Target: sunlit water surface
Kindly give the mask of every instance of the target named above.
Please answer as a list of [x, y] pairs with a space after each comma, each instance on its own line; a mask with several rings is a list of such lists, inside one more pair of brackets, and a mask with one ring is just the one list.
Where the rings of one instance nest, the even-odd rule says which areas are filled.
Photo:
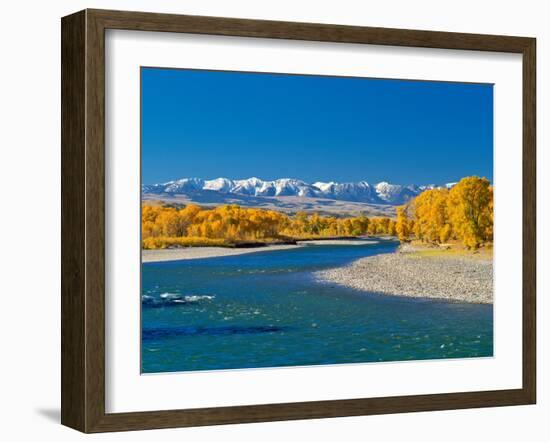
[[393, 241], [384, 241], [379, 244], [310, 246], [287, 250], [258, 252], [236, 256], [142, 264], [142, 369], [144, 373], [265, 367], [352, 363], [491, 356], [493, 352], [493, 306], [404, 298], [363, 292], [315, 281], [311, 272], [321, 269], [342, 266], [362, 257], [393, 252], [398, 244]]

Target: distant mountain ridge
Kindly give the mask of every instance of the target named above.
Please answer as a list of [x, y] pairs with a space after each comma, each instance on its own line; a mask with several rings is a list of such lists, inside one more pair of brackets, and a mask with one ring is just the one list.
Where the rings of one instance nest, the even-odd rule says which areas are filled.
[[455, 183], [449, 183], [441, 186], [431, 185], [399, 185], [382, 182], [372, 185], [365, 181], [345, 183], [331, 182], [317, 182], [310, 184], [298, 179], [284, 178], [268, 181], [253, 177], [247, 179], [233, 180], [221, 177], [216, 179], [206, 180], [199, 178], [184, 178], [159, 184], [142, 185], [142, 194], [171, 195], [186, 195], [192, 199], [194, 195], [213, 193], [224, 195], [235, 195], [259, 198], [264, 197], [286, 197], [284, 196], [316, 198], [372, 204], [393, 205], [401, 205], [412, 199], [424, 190], [437, 187], [452, 187]]

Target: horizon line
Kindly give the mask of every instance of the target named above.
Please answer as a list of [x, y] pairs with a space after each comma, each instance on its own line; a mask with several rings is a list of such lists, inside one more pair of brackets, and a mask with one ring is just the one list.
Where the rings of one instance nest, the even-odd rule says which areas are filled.
[[[256, 179], [265, 182], [273, 182], [281, 180], [291, 180], [300, 181], [306, 184], [311, 185], [318, 183], [328, 184], [332, 183], [337, 184], [354, 184], [363, 182], [369, 184], [378, 184], [385, 183], [395, 185], [407, 186], [416, 185], [423, 185], [427, 186], [432, 185], [437, 185], [439, 184], [431, 181], [426, 184], [410, 183], [404, 184], [387, 180], [377, 181], [371, 181], [364, 179], [353, 181], [321, 180], [307, 181], [300, 178], [290, 177], [283, 177], [272, 179], [259, 178], [258, 176], [250, 176], [247, 178], [229, 178], [226, 176], [218, 176], [214, 178], [204, 178], [196, 176], [184, 176], [184, 177], [173, 179], [167, 181], [148, 183], [140, 183], [143, 185], [167, 184], [187, 179], [187, 180], [191, 180], [214, 181], [220, 179], [225, 179], [231, 181], [246, 181]], [[438, 183], [441, 184], [447, 184], [458, 183], [462, 178], [474, 176], [487, 179], [492, 183], [492, 180], [484, 176], [473, 174], [471, 175], [465, 175], [455, 180], [447, 180], [443, 183]]]

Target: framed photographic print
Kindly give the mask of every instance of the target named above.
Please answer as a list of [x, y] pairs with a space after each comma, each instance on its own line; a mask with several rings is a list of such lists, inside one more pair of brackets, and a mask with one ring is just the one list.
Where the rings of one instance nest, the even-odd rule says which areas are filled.
[[527, 404], [536, 403], [535, 309], [535, 107], [535, 40], [531, 38], [97, 10], [85, 10], [62, 19], [62, 423], [84, 433]]

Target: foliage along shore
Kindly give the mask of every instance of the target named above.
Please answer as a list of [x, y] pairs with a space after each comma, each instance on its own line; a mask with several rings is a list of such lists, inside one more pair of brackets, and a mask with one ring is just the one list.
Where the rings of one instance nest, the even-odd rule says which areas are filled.
[[450, 189], [438, 188], [426, 190], [404, 206], [398, 207], [396, 228], [399, 239], [403, 242], [407, 242], [413, 239], [432, 244], [441, 244], [451, 241], [458, 241], [465, 247], [469, 249], [477, 249], [481, 246], [492, 244], [493, 238], [493, 218], [494, 214], [493, 187], [486, 178], [472, 177], [465, 177]]
[[142, 249], [157, 249], [187, 247], [259, 247], [274, 244], [294, 244], [298, 241], [308, 240], [343, 239], [382, 235], [398, 236], [402, 243], [417, 240], [431, 244], [440, 244], [453, 241], [469, 249], [475, 249], [492, 242], [493, 228], [493, 189], [487, 178], [465, 177], [450, 190], [438, 188], [426, 190], [405, 205], [397, 208], [397, 219], [386, 217], [368, 217], [361, 215], [354, 217], [321, 216], [315, 213], [297, 212], [293, 217], [277, 211], [227, 205], [205, 209], [193, 204], [181, 207], [142, 205]]
[[181, 209], [172, 207], [143, 205], [142, 210], [142, 249], [157, 249], [179, 247], [202, 247], [207, 246], [230, 247], [256, 247], [277, 244], [294, 244], [298, 241], [319, 240], [351, 239], [367, 235], [396, 235], [396, 221], [387, 217], [368, 218], [362, 215], [357, 217], [347, 218], [325, 217], [300, 211], [293, 216], [270, 210], [246, 208], [235, 205], [220, 206], [212, 209], [203, 209], [198, 206], [191, 204]]
[[330, 237], [316, 236], [311, 237], [271, 239], [251, 241], [245, 241], [213, 238], [181, 237], [156, 237], [147, 241], [147, 247], [143, 247], [144, 250], [149, 250], [168, 249], [190, 247], [220, 247], [232, 249], [240, 249], [264, 247], [274, 246], [297, 245], [302, 242], [315, 241], [323, 241], [346, 240], [362, 239], [365, 237], [353, 236]]

